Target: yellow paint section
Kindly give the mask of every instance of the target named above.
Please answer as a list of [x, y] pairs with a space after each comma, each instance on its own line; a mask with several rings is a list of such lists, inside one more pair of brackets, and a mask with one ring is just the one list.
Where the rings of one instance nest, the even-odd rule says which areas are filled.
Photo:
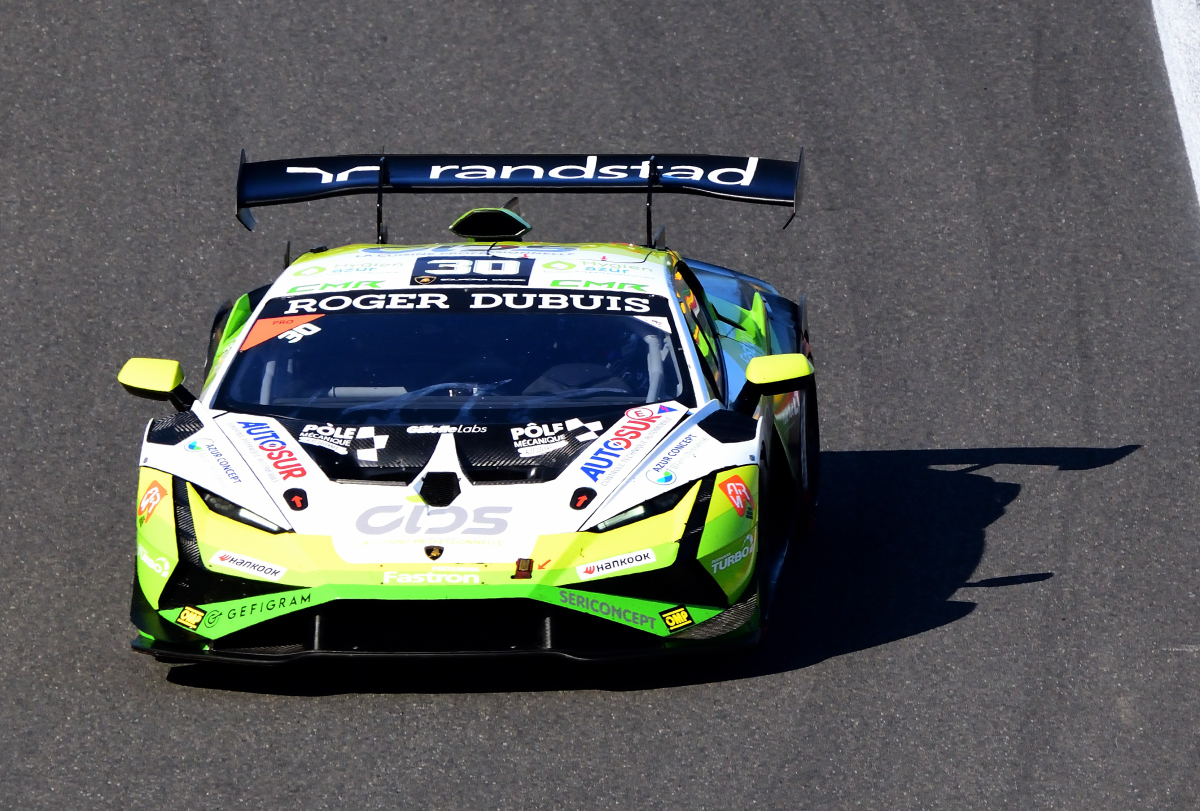
[[814, 370], [811, 364], [803, 354], [795, 353], [759, 356], [751, 359], [746, 368], [746, 377], [748, 382], [760, 385], [764, 385], [798, 379], [812, 374]]
[[184, 373], [178, 361], [162, 359], [144, 358], [132, 358], [125, 363], [118, 375], [118, 381], [125, 387], [140, 390], [168, 394], [184, 381]]
[[178, 561], [178, 548], [176, 544], [171, 474], [148, 467], [140, 467], [136, 506], [137, 512], [135, 558], [139, 584], [151, 607], [157, 607], [159, 598], [168, 578]]

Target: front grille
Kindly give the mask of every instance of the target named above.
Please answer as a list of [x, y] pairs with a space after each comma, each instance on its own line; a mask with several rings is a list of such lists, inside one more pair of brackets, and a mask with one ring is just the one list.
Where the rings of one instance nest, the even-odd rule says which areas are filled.
[[649, 650], [663, 646], [658, 637], [607, 620], [533, 600], [505, 599], [497, 600], [445, 600], [423, 601], [343, 600], [297, 611], [214, 640], [215, 651], [262, 652], [267, 648], [350, 653], [496, 653], [550, 651], [577, 653]]
[[425, 474], [420, 485], [420, 495], [425, 502], [434, 507], [448, 507], [461, 493], [458, 477], [454, 472], [431, 472]]
[[190, 506], [187, 484], [182, 478], [174, 475], [172, 484], [174, 515], [180, 563], [186, 562], [198, 567], [202, 566], [201, 557], [195, 533], [194, 524]]

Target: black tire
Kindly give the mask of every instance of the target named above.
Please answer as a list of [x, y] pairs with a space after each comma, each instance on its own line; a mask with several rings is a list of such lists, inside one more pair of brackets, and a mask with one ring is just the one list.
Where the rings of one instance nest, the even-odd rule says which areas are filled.
[[797, 466], [799, 473], [798, 487], [801, 501], [802, 518], [806, 520], [811, 518], [818, 501], [820, 485], [820, 435], [816, 385], [815, 376], [809, 376], [801, 393], [800, 429], [801, 433], [800, 456]]

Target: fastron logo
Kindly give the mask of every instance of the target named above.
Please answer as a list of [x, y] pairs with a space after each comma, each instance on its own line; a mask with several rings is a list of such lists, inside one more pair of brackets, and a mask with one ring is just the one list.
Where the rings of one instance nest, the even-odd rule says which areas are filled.
[[274, 581], [278, 581], [288, 569], [275, 564], [240, 555], [224, 550], [219, 550], [209, 559], [209, 566], [225, 568], [244, 573], [250, 573]]
[[480, 584], [480, 576], [473, 574], [445, 573], [410, 574], [392, 571], [384, 571], [382, 584], [442, 584], [453, 585]]
[[654, 562], [656, 561], [654, 553], [650, 548], [593, 562], [576, 567], [578, 576], [583, 579], [604, 575]]

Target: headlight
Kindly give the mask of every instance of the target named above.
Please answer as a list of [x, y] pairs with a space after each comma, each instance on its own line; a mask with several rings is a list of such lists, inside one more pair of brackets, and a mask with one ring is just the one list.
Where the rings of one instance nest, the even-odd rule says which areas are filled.
[[264, 518], [214, 493], [202, 489], [193, 485], [209, 509], [221, 516], [276, 534], [288, 531], [265, 518]]
[[599, 532], [605, 532], [656, 515], [664, 513], [674, 508], [695, 485], [695, 481], [684, 485], [658, 495], [632, 508], [600, 522], [588, 531]]

